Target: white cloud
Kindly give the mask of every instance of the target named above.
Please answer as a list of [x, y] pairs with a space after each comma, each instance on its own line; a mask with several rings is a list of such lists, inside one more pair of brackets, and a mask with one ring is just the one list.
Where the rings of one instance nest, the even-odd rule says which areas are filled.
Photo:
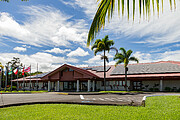
[[78, 8], [76, 6], [82, 7], [80, 8], [85, 10], [83, 10], [87, 16], [88, 17], [90, 17], [92, 19], [94, 16], [96, 12], [98, 5], [97, 0], [87, 0], [89, 1], [85, 0], [75, 0], [74, 2], [72, 1], [69, 2], [69, 1], [62, 0], [60, 1], [67, 5], [70, 5], [74, 8]]
[[73, 42], [79, 43], [83, 45], [84, 44], [85, 44], [86, 39], [88, 30], [86, 27], [85, 21], [83, 20], [77, 20], [71, 21], [71, 16], [66, 15], [62, 13], [58, 10], [52, 7], [46, 6], [25, 6], [27, 7], [22, 7], [23, 14], [27, 15], [26, 21], [20, 21], [24, 23], [22, 24], [18, 23], [9, 13], [0, 13], [0, 34], [2, 37], [5, 36], [11, 37], [16, 39], [8, 39], [10, 40], [28, 45], [40, 46], [44, 45], [59, 46], [66, 46], [68, 47]]
[[1, 53], [0, 60], [4, 66], [8, 61], [10, 61], [14, 58], [12, 57], [16, 57], [20, 58], [22, 64], [27, 66], [31, 65], [32, 67], [32, 72], [35, 72], [37, 67], [36, 67], [38, 62], [39, 67], [38, 67], [40, 72], [41, 71], [46, 72], [51, 71], [58, 67], [59, 67], [63, 64], [68, 63], [78, 63], [79, 61], [78, 59], [72, 58], [59, 57], [51, 55], [51, 54], [40, 52], [30, 55], [23, 55], [16, 53]]
[[103, 64], [103, 60], [101, 60], [101, 55], [98, 55], [94, 56], [88, 60], [87, 61], [83, 61], [86, 63], [92, 66], [104, 65]]
[[69, 57], [76, 56], [85, 56], [89, 55], [88, 50], [86, 53], [82, 48], [78, 47], [75, 51], [73, 51], [66, 55]]
[[179, 61], [180, 59], [180, 50], [175, 50], [177, 51], [167, 51], [163, 53], [153, 53], [149, 54], [151, 53], [147, 53], [137, 52], [132, 55], [136, 57], [138, 58], [140, 63], [156, 62], [159, 61], [170, 61], [168, 60], [173, 61]]
[[23, 47], [16, 47], [12, 49], [15, 50], [19, 52], [25, 52], [27, 49]]
[[58, 48], [54, 48], [50, 50], [45, 50], [45, 52], [54, 53], [58, 54], [59, 52], [61, 54], [71, 51], [70, 49], [66, 49], [62, 50]]

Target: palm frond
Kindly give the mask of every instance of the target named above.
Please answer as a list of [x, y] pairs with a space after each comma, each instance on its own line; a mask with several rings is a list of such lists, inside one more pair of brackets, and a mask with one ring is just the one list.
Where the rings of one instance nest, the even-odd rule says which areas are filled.
[[129, 0], [127, 0], [127, 9], [128, 19], [129, 21]]
[[[121, 0], [121, 3], [120, 0], [101, 0], [101, 2], [100, 3], [97, 11], [92, 22], [88, 35], [87, 44], [88, 47], [92, 41], [93, 43], [94, 38], [96, 37], [97, 33], [99, 33], [102, 27], [104, 28], [106, 19], [106, 15], [108, 15], [108, 22], [112, 17], [114, 13], [115, 5], [116, 2], [114, 1], [117, 1], [118, 11], [119, 16], [120, 14], [120, 7], [121, 5], [122, 12], [122, 16], [124, 16], [125, 6], [125, 0]], [[143, 19], [146, 16], [147, 19], [147, 16], [149, 21], [151, 14], [151, 0], [139, 0], [139, 9], [140, 19], [142, 14], [142, 8], [143, 10]], [[154, 14], [155, 10], [155, 3], [156, 5], [158, 15], [159, 17], [159, 9], [160, 0], [156, 0], [156, 2], [153, 1], [155, 0], [152, 0], [153, 12]], [[127, 15], [129, 21], [130, 11], [130, 5], [129, 0], [126, 0], [127, 8]], [[133, 5], [133, 14], [133, 21], [134, 19], [136, 8], [135, 9], [136, 4], [136, 0], [133, 0], [132, 7]], [[170, 6], [171, 11], [172, 9], [172, 0], [169, 0]], [[163, 6], [164, 2], [165, 1], [161, 0], [162, 6], [162, 13], [163, 11]], [[174, 0], [174, 7], [176, 10], [176, 0]], [[96, 0], [99, 1], [100, 1], [100, 0]]]
[[139, 62], [138, 58], [134, 57], [130, 57], [129, 60], [130, 61], [134, 61], [138, 63], [139, 63]]
[[118, 54], [118, 49], [114, 47], [109, 48], [112, 49], [116, 51], [116, 54], [114, 55]]
[[121, 59], [122, 61], [126, 58], [120, 53], [117, 53], [113, 59], [116, 60], [117, 59]]
[[108, 62], [109, 64], [109, 60], [107, 56], [105, 56], [101, 55], [101, 60], [105, 59], [107, 63]]
[[126, 50], [125, 49], [121, 47], [119, 50], [123, 52], [122, 53], [125, 57], [126, 55]]
[[135, 0], [133, 0], [133, 20], [134, 22], [135, 10]]
[[126, 54], [127, 56], [128, 59], [131, 55], [133, 51], [132, 50], [128, 50]]
[[123, 60], [119, 59], [121, 60], [119, 60], [115, 63], [115, 67], [119, 64], [123, 63]]

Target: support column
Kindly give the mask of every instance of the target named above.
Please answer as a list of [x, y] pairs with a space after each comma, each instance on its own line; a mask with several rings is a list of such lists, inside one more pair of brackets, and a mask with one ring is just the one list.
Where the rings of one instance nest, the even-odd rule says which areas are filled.
[[59, 93], [60, 90], [59, 81], [57, 81], [57, 90]]
[[91, 84], [91, 80], [88, 80], [88, 92], [90, 92]]
[[93, 79], [93, 91], [95, 91], [95, 81]]
[[163, 91], [163, 80], [160, 80], [160, 91]]
[[52, 91], [51, 90], [51, 83], [52, 82], [48, 81], [48, 92]]
[[79, 80], [77, 80], [77, 92], [79, 92]]

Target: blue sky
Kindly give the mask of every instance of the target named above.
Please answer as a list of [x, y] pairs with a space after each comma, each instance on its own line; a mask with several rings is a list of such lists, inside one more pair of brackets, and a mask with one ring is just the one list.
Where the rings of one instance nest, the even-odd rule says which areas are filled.
[[[28, 66], [31, 64], [34, 71], [36, 70], [36, 64], [38, 63], [40, 71], [49, 71], [54, 69], [65, 63], [77, 66], [88, 66], [101, 65], [104, 63], [100, 59], [100, 55], [94, 56], [93, 52], [86, 45], [87, 36], [89, 28], [98, 5], [95, 0], [53, 0], [30, 0], [27, 2], [22, 2], [19, 0], [10, 0], [9, 4], [5, 2], [0, 2], [0, 61], [4, 65], [14, 57], [19, 57], [24, 65]], [[133, 55], [140, 59], [140, 63], [173, 60], [180, 61], [180, 18], [179, 1], [177, 1], [177, 9], [170, 11], [168, 2], [164, 3], [164, 8], [163, 15], [161, 11], [159, 18], [156, 12], [151, 16], [150, 20], [143, 19], [143, 16], [140, 20], [138, 12], [135, 16], [135, 21], [132, 21], [132, 16], [130, 16], [130, 20], [128, 21], [126, 16], [122, 17], [118, 16], [115, 9], [115, 14], [110, 22], [106, 22], [105, 28], [98, 34], [96, 39], [102, 38], [106, 35], [109, 35], [109, 39], [113, 39], [115, 42], [115, 47], [119, 48], [122, 47], [133, 50]], [[116, 52], [112, 51], [108, 54], [110, 60], [110, 64], [114, 64], [113, 57]]]

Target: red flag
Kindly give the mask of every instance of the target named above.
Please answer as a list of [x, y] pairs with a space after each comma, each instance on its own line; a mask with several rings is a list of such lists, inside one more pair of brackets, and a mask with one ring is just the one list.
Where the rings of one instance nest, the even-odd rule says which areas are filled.
[[15, 75], [19, 74], [18, 73], [18, 69], [17, 67], [14, 71]]
[[24, 68], [23, 66], [22, 75], [24, 75]]
[[23, 71], [25, 72], [29, 72], [31, 69], [30, 65], [29, 67], [28, 67]]

